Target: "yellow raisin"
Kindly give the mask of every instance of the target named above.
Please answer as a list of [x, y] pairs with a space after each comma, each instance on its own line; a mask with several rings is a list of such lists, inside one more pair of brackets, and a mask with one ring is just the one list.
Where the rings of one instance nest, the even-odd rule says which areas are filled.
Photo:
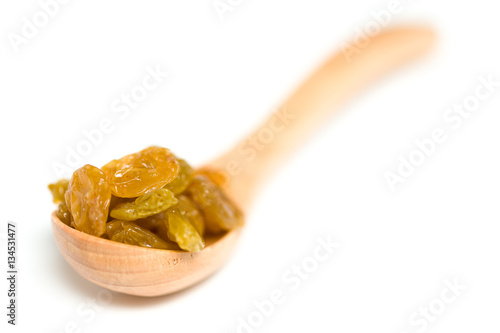
[[106, 234], [110, 240], [126, 244], [135, 245], [152, 248], [172, 250], [178, 249], [175, 245], [167, 243], [158, 236], [146, 229], [139, 226], [132, 222], [114, 220], [106, 224]]
[[56, 213], [57, 217], [61, 220], [60, 221], [69, 226], [71, 226], [71, 224], [72, 220], [71, 215], [65, 202], [61, 202], [58, 206]]
[[180, 194], [177, 198], [179, 203], [168, 210], [169, 211], [176, 209], [183, 215], [187, 217], [189, 221], [195, 228], [202, 237], [205, 231], [205, 224], [203, 216], [196, 206], [189, 197]]
[[101, 236], [105, 231], [111, 197], [111, 191], [104, 174], [100, 169], [88, 164], [74, 172], [65, 195], [65, 201], [73, 219], [72, 226], [76, 229], [95, 236]]
[[177, 200], [172, 192], [167, 189], [161, 188], [138, 197], [134, 202], [127, 202], [119, 203], [111, 210], [110, 215], [112, 218], [125, 221], [132, 221], [157, 214], [176, 204]]
[[174, 155], [167, 148], [153, 147], [149, 147], [137, 153], [125, 156], [120, 159], [109, 162], [102, 168], [105, 173], [112, 192], [116, 196], [124, 198], [130, 198], [137, 197], [162, 187], [171, 182], [177, 177], [180, 167]]
[[196, 230], [194, 226], [190, 223], [187, 217], [182, 215], [178, 210], [174, 209], [164, 213], [167, 217], [168, 224], [167, 233], [169, 239], [177, 243], [181, 249], [185, 250], [189, 252], [198, 252], [202, 250], [205, 246], [204, 242], [202, 238]]
[[175, 242], [171, 240], [168, 236], [168, 223], [167, 216], [164, 211], [160, 213], [140, 220], [133, 221], [138, 225], [152, 232], [168, 243], [175, 245], [176, 249], [181, 250]]
[[208, 177], [202, 174], [197, 174], [194, 177], [187, 191], [193, 201], [203, 214], [205, 222], [206, 230], [211, 233], [218, 233], [230, 230], [240, 226], [243, 224], [243, 217], [242, 213], [238, 208], [225, 194], [221, 188], [217, 185]]
[[166, 241], [170, 241], [167, 235], [167, 231], [168, 223], [167, 225], [166, 215], [165, 217], [162, 211], [161, 213], [141, 219], [135, 221], [133, 222], [142, 227], [147, 229], [156, 234], [161, 238]]
[[180, 169], [179, 173], [175, 179], [164, 187], [170, 190], [176, 195], [182, 193], [188, 186], [191, 180], [192, 176], [193, 170], [190, 166], [186, 161], [182, 159], [178, 159], [179, 165], [180, 165]]
[[54, 203], [58, 204], [65, 201], [64, 197], [67, 190], [68, 189], [69, 181], [68, 179], [60, 179], [55, 183], [49, 184], [48, 187], [52, 194]]

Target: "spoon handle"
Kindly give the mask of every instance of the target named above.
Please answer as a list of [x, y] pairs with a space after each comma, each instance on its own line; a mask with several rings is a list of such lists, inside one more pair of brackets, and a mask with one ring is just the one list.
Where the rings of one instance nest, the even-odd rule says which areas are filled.
[[[429, 49], [434, 40], [434, 33], [428, 28], [405, 27], [388, 30], [370, 39], [368, 45], [358, 46], [354, 43], [350, 44], [352, 48], [334, 55], [304, 82], [282, 105], [274, 114], [242, 142], [207, 166], [226, 171], [228, 178], [228, 192], [243, 209], [247, 209], [259, 184], [298, 146], [335, 110], [355, 93], [373, 80], [420, 55]], [[347, 51], [353, 51], [348, 56]]]

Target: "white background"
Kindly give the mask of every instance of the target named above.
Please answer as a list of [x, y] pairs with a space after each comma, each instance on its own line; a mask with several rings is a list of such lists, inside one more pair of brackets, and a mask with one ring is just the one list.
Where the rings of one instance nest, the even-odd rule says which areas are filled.
[[[2, 277], [2, 325], [10, 331], [63, 332], [73, 321], [84, 332], [134, 331], [211, 332], [236, 332], [239, 317], [246, 319], [256, 309], [253, 302], [268, 299], [273, 288], [285, 291], [287, 299], [254, 330], [260, 332], [312, 331], [331, 332], [418, 332], [408, 319], [421, 307], [437, 304], [448, 278], [468, 287], [424, 329], [430, 332], [492, 332], [500, 329], [499, 211], [500, 161], [498, 157], [500, 88], [455, 130], [441, 120], [445, 110], [474, 93], [479, 74], [500, 80], [498, 32], [500, 28], [497, 3], [493, 1], [401, 1], [403, 12], [393, 16], [391, 24], [420, 23], [434, 27], [439, 37], [436, 47], [428, 56], [372, 85], [328, 122], [266, 185], [248, 216], [244, 235], [227, 265], [212, 278], [179, 294], [152, 299], [138, 298], [113, 293], [112, 302], [93, 309], [86, 302], [99, 294], [100, 288], [77, 276], [61, 257], [52, 237], [49, 216], [54, 208], [46, 184], [58, 178], [50, 164], [66, 158], [66, 146], [75, 147], [84, 137], [81, 131], [95, 129], [103, 118], [113, 118], [115, 126], [82, 162], [98, 165], [153, 144], [165, 146], [197, 166], [227, 149], [266, 117], [318, 64], [354, 36], [354, 31], [373, 19], [369, 12], [386, 8], [386, 1], [273, 1], [243, 0], [221, 20], [210, 1], [70, 1], [16, 53], [6, 34], [22, 32], [23, 19], [41, 10], [37, 1], [3, 1], [0, 6], [1, 171], [0, 218], [4, 231], [7, 220], [18, 223], [19, 296], [18, 327], [6, 325], [6, 280]], [[445, 128], [450, 137], [392, 193], [383, 177], [385, 171], [396, 171], [399, 155], [407, 156], [416, 148], [414, 140], [427, 138], [435, 127]], [[122, 121], [111, 110], [112, 102], [141, 82], [147, 65], [167, 70], [171, 75]], [[342, 243], [338, 250], [292, 292], [281, 275], [310, 256], [317, 245], [316, 238], [328, 235]], [[2, 267], [6, 267], [5, 242], [2, 238]], [[94, 315], [79, 313], [79, 309], [89, 310]]]

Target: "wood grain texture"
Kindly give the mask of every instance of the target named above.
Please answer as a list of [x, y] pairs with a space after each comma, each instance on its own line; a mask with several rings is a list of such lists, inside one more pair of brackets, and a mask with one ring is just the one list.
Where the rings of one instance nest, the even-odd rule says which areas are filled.
[[[285, 102], [280, 110], [285, 110], [294, 117], [254, 158], [250, 159], [239, 151], [240, 144], [203, 168], [228, 170], [228, 163], [238, 162], [240, 169], [240, 173], [228, 172], [227, 192], [243, 210], [247, 211], [260, 185], [286, 158], [295, 149], [334, 111], [363, 87], [382, 75], [407, 62], [429, 49], [435, 37], [430, 29], [411, 27], [388, 30], [372, 38], [368, 46], [360, 49], [360, 53], [353, 56], [351, 62], [341, 53], [332, 57], [322, 66]], [[66, 226], [52, 213], [53, 234], [58, 247], [66, 260], [81, 276], [96, 284], [115, 291], [138, 296], [157, 296], [172, 293], [193, 285], [209, 276], [222, 266], [231, 254], [241, 232], [241, 228], [231, 231], [217, 238], [207, 239], [205, 249], [196, 254], [187, 252], [152, 249], [118, 243], [92, 236]], [[278, 115], [274, 114], [249, 136], [257, 135], [266, 128], [270, 128]]]

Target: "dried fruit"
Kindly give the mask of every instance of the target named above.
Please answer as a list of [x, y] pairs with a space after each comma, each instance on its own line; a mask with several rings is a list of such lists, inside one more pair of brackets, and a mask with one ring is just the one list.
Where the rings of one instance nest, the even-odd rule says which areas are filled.
[[174, 193], [169, 190], [164, 188], [160, 188], [152, 192], [140, 196], [133, 202], [127, 202], [119, 203], [111, 210], [110, 215], [113, 218], [125, 221], [132, 221], [157, 214], [178, 203], [174, 195]]
[[205, 224], [203, 216], [196, 206], [189, 197], [183, 195], [179, 195], [177, 199], [178, 199], [178, 204], [168, 210], [169, 211], [176, 209], [180, 212], [179, 213], [187, 217], [190, 223], [194, 226], [198, 233], [203, 237], [205, 229]]
[[56, 214], [61, 222], [83, 232], [106, 239], [127, 244], [163, 249], [199, 252], [204, 248], [204, 232], [215, 234], [230, 230], [243, 225], [242, 213], [224, 192], [223, 188], [228, 184], [227, 174], [223, 171], [206, 168], [194, 171], [186, 161], [176, 158], [168, 149], [157, 147], [150, 147], [141, 151], [107, 163], [101, 170], [89, 164], [75, 171], [70, 181], [63, 179], [49, 186], [54, 202], [58, 204]]
[[180, 213], [178, 209], [173, 209], [163, 214], [167, 216], [168, 225], [167, 234], [169, 239], [177, 243], [181, 249], [191, 252], [198, 252], [202, 250], [205, 246], [204, 242], [202, 238], [199, 234], [194, 226], [189, 222], [188, 218]]
[[168, 242], [172, 242], [168, 237], [167, 233], [168, 225], [166, 214], [165, 216], [163, 212], [158, 214], [134, 221], [138, 225], [149, 230], [164, 240]]
[[180, 167], [174, 155], [167, 148], [153, 147], [149, 147], [137, 153], [125, 156], [120, 159], [111, 161], [102, 168], [105, 173], [112, 192], [116, 196], [124, 198], [130, 198], [137, 197], [162, 187], [171, 182], [177, 177]]
[[212, 233], [221, 233], [219, 232], [230, 230], [242, 225], [243, 221], [241, 212], [238, 208], [224, 193], [220, 188], [205, 175], [201, 174], [197, 174], [193, 178], [191, 183], [187, 190], [190, 196], [193, 201], [203, 214], [205, 221], [206, 230]]
[[174, 250], [178, 248], [175, 245], [167, 243], [158, 236], [146, 229], [139, 226], [132, 222], [114, 220], [106, 224], [106, 233], [110, 240], [127, 244], [160, 249]]
[[57, 217], [65, 224], [69, 226], [71, 226], [72, 218], [67, 206], [65, 202], [61, 202], [58, 206], [56, 213]]
[[68, 190], [66, 191], [65, 198], [66, 203], [73, 219], [72, 226], [76, 229], [98, 237], [105, 233], [105, 225], [107, 220], [111, 195], [111, 191], [105, 177], [104, 173], [99, 169], [88, 164], [83, 167], [75, 171], [69, 183]]
[[170, 190], [176, 195], [182, 193], [188, 186], [190, 182], [192, 177], [193, 171], [189, 164], [183, 159], [178, 159], [179, 164], [180, 166], [180, 170], [176, 178], [170, 183], [165, 186], [165, 188]]
[[67, 191], [69, 183], [69, 180], [65, 179], [61, 179], [55, 183], [49, 184], [48, 187], [52, 194], [54, 203], [58, 204], [65, 201], [65, 192]]

